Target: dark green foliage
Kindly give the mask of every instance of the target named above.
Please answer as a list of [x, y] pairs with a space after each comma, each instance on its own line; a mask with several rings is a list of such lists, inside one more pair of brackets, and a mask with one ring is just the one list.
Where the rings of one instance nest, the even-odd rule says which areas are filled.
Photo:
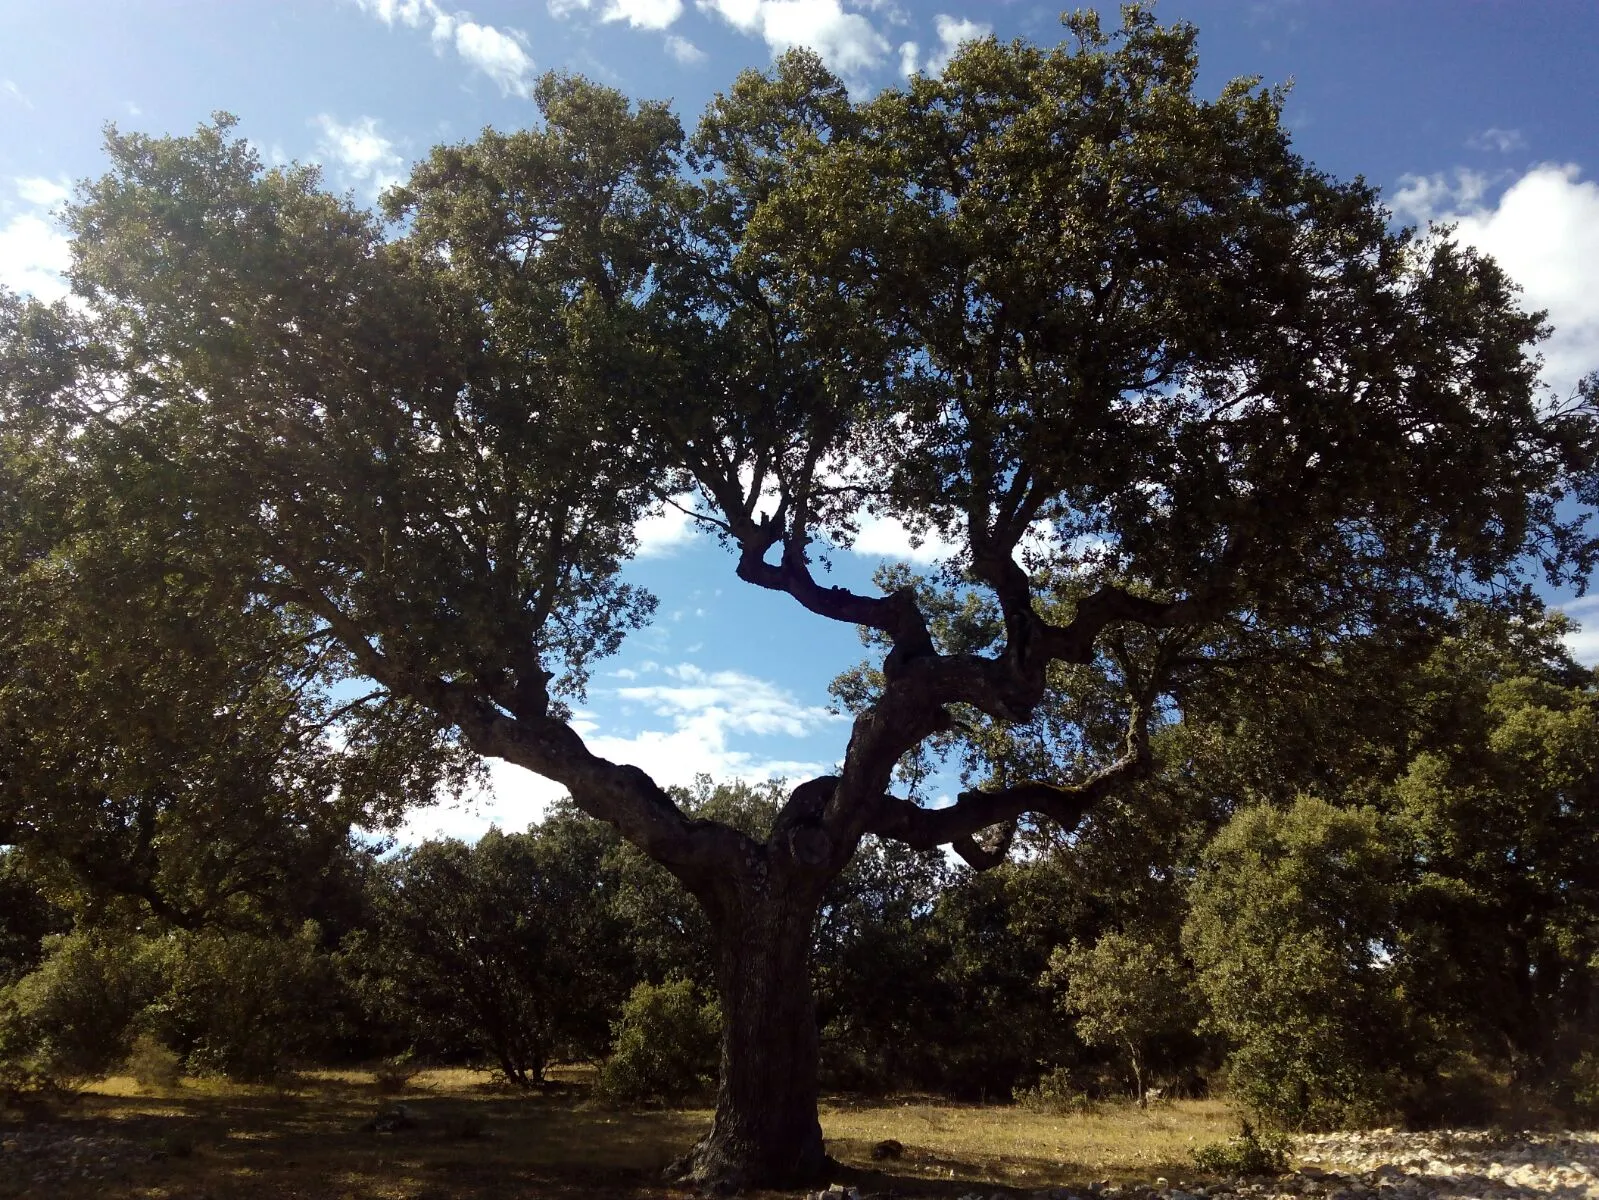
[[[557, 779], [606, 833], [579, 825], [413, 849], [376, 872], [370, 926], [342, 952], [379, 1001], [445, 1041], [475, 1039], [511, 1079], [533, 1081], [556, 1052], [593, 1052], [630, 976], [718, 978], [728, 1019], [718, 1124], [695, 1158], [699, 1176], [760, 1186], [824, 1170], [805, 973], [815, 911], [830, 1040], [859, 1079], [928, 1074], [1002, 1095], [1047, 1067], [1088, 1058], [1037, 983], [1053, 949], [1148, 929], [1170, 941], [1197, 863], [1188, 942], [1245, 1097], [1295, 1123], [1365, 1118], [1394, 1106], [1394, 1072], [1426, 1064], [1425, 1027], [1465, 994], [1446, 974], [1419, 1015], [1406, 988], [1487, 920], [1478, 961], [1506, 1002], [1497, 1029], [1455, 1011], [1445, 1032], [1537, 1068], [1569, 1053], [1586, 1020], [1593, 906], [1576, 874], [1589, 847], [1588, 682], [1495, 680], [1472, 725], [1396, 707], [1347, 723], [1349, 692], [1303, 679], [1399, 672], [1475, 598], [1524, 595], [1531, 578], [1583, 582], [1598, 553], [1567, 501], [1595, 492], [1593, 406], [1545, 403], [1532, 350], [1544, 329], [1496, 265], [1441, 235], [1396, 229], [1367, 183], [1338, 183], [1294, 154], [1281, 119], [1284, 94], [1244, 79], [1201, 94], [1195, 29], [1129, 5], [1116, 32], [1075, 13], [1062, 46], [972, 42], [942, 70], [856, 104], [813, 54], [793, 52], [718, 96], [691, 138], [668, 108], [566, 75], [540, 81], [536, 127], [435, 149], [376, 217], [327, 192], [315, 169], [269, 169], [222, 116], [185, 138], [109, 134], [110, 169], [69, 208], [77, 308], [0, 303], [0, 831], [73, 887], [77, 928], [232, 929], [290, 945], [307, 897], [343, 881], [350, 833], [463, 780], [468, 747]], [[595, 665], [653, 613], [654, 599], [622, 579], [642, 512], [687, 490], [736, 553], [738, 577], [873, 634], [880, 656], [838, 689], [855, 718], [838, 773], [753, 797], [681, 794], [591, 752], [571, 717]], [[817, 581], [818, 556], [880, 514], [960, 547], [941, 580], [858, 595]], [[898, 769], [914, 785], [941, 753], [958, 756], [971, 785], [939, 811], [889, 792]], [[1039, 859], [939, 893], [938, 847], [991, 868], [1018, 837]], [[74, 957], [88, 997], [115, 1009], [111, 951]], [[225, 940], [210, 959], [258, 979], [297, 970]], [[917, 983], [887, 1003], [864, 982], [873, 959]], [[909, 1063], [897, 1043], [912, 1028], [934, 1044]]]
[[912, 1083], [938, 1084], [937, 1051], [928, 1034], [948, 1025], [953, 1000], [939, 974], [949, 955], [935, 932], [935, 909], [954, 876], [940, 852], [916, 852], [897, 843], [870, 838], [831, 886], [820, 913], [813, 970], [822, 1040], [822, 1071], [831, 1086], [887, 1090]]
[[1424, 1068], [1391, 962], [1395, 936], [1393, 894], [1397, 865], [1374, 812], [1337, 809], [1319, 800], [1303, 798], [1285, 811], [1260, 806], [1241, 811], [1206, 849], [1184, 935], [1213, 1023], [1229, 1040], [1228, 1089], [1251, 1109], [1274, 1122], [1294, 1128], [1383, 1123], [1398, 1110], [1404, 1081]]
[[1553, 1084], [1566, 1064], [1599, 1047], [1595, 1005], [1599, 990], [1599, 819], [1599, 695], [1592, 673], [1573, 662], [1558, 638], [1566, 627], [1561, 619], [1508, 623], [1492, 614], [1479, 614], [1474, 627], [1445, 643], [1415, 680], [1411, 754], [1402, 772], [1379, 794], [1405, 867], [1397, 895], [1401, 933], [1400, 958], [1409, 1002], [1449, 1027], [1462, 1047], [1533, 1086]]
[[44, 955], [44, 939], [50, 935], [68, 932], [71, 925], [70, 914], [47, 896], [45, 881], [29, 868], [23, 853], [13, 848], [0, 848], [0, 989], [34, 969]]
[[596, 1092], [601, 1101], [618, 1108], [676, 1104], [703, 1096], [714, 1082], [720, 1026], [719, 1009], [689, 980], [671, 980], [660, 985], [640, 982], [631, 992], [614, 1029], [614, 1046], [600, 1073]]
[[605, 864], [615, 845], [604, 827], [569, 810], [560, 810], [525, 835], [490, 831], [476, 845], [433, 840], [402, 852], [375, 872], [371, 898], [375, 927], [360, 952], [364, 991], [379, 1012], [411, 1029], [422, 1047], [474, 1046], [510, 1081], [527, 1087], [537, 1083], [555, 1057], [592, 1057], [605, 1049], [609, 1020], [627, 990], [624, 927], [611, 909], [614, 878]]
[[163, 993], [137, 1023], [183, 1054], [186, 1069], [195, 1074], [215, 1074], [255, 1083], [278, 1079], [296, 1064], [336, 1053], [340, 1009], [345, 1001], [315, 925], [308, 924], [294, 934], [282, 936], [206, 931], [171, 935], [160, 948], [165, 967]]

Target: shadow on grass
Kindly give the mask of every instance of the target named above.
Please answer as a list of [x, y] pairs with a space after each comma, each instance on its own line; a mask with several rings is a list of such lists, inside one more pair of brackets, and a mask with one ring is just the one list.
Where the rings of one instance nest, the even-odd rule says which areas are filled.
[[[707, 1111], [609, 1112], [586, 1107], [587, 1087], [570, 1082], [533, 1093], [489, 1087], [467, 1072], [425, 1074], [399, 1095], [383, 1095], [359, 1072], [321, 1072], [279, 1090], [194, 1082], [166, 1095], [135, 1095], [130, 1082], [110, 1081], [43, 1125], [0, 1124], [0, 1139], [15, 1143], [0, 1159], [0, 1197], [41, 1195], [49, 1200], [232, 1200], [379, 1200], [486, 1200], [497, 1197], [688, 1200], [692, 1191], [662, 1182], [663, 1170], [709, 1127]], [[1107, 1162], [1100, 1152], [1080, 1162], [1081, 1148], [1066, 1135], [1076, 1119], [1046, 1122], [1011, 1111], [887, 1103], [851, 1111], [861, 1125], [830, 1130], [828, 1147], [840, 1164], [835, 1177], [866, 1195], [951, 1198], [971, 1192], [1016, 1194], [1111, 1179], [1193, 1176], [1192, 1164], [1164, 1166], [1143, 1121], [1122, 1131], [1138, 1141], [1138, 1162]], [[902, 1159], [881, 1164], [870, 1159], [879, 1124], [906, 1145]], [[372, 1119], [397, 1102], [405, 1107], [399, 1128], [379, 1133]]]
[[[218, 1093], [195, 1089], [162, 1096], [89, 1095], [51, 1122], [0, 1123], [0, 1140], [14, 1144], [0, 1160], [0, 1197], [40, 1195], [57, 1200], [159, 1196], [166, 1200], [277, 1197], [432, 1200], [510, 1196], [635, 1197], [681, 1195], [659, 1183], [664, 1166], [704, 1131], [706, 1120], [692, 1113], [608, 1114], [577, 1109], [573, 1092], [376, 1096], [370, 1088], [319, 1086], [306, 1093]], [[397, 1102], [405, 1106], [404, 1126], [387, 1133], [368, 1128], [376, 1114]]]

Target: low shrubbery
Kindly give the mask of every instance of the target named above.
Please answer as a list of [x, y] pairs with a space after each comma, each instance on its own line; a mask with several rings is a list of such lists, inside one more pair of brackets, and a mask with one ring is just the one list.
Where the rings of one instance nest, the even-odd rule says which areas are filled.
[[640, 983], [633, 990], [614, 1029], [615, 1041], [613, 1052], [602, 1067], [595, 1092], [603, 1103], [616, 1107], [638, 1107], [679, 1103], [707, 1094], [715, 1077], [721, 1016], [714, 1002], [707, 1002], [690, 980], [673, 980], [660, 985]]
[[1290, 1143], [1285, 1134], [1259, 1131], [1250, 1122], [1244, 1121], [1239, 1135], [1224, 1141], [1203, 1146], [1194, 1152], [1195, 1163], [1204, 1171], [1221, 1176], [1273, 1175], [1285, 1173], [1289, 1167]]

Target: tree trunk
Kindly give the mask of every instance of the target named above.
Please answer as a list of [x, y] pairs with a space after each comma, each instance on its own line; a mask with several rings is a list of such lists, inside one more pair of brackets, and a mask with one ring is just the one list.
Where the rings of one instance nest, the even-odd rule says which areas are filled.
[[718, 984], [723, 1019], [719, 1089], [713, 1128], [677, 1167], [677, 1173], [726, 1188], [800, 1187], [824, 1180], [828, 1169], [817, 1111], [818, 1036], [809, 967], [820, 896], [815, 886], [782, 886], [776, 878], [705, 903], [716, 939]]

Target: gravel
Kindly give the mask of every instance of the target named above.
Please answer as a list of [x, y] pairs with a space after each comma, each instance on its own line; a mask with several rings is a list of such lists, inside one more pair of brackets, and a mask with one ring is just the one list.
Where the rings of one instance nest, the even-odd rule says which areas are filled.
[[[1599, 1200], [1599, 1132], [1495, 1133], [1480, 1131], [1440, 1131], [1420, 1133], [1380, 1130], [1364, 1132], [1305, 1135], [1294, 1140], [1294, 1170], [1283, 1176], [1237, 1178], [1207, 1185], [1163, 1178], [1132, 1185], [1093, 1184], [1087, 1188], [1055, 1189], [1033, 1193], [1030, 1200], [1397, 1200], [1527, 1200], [1550, 1197], [1560, 1200]], [[973, 1192], [958, 1200], [1016, 1200], [1015, 1194]], [[857, 1200], [853, 1189], [833, 1188], [825, 1200]]]
[[101, 1179], [120, 1174], [128, 1165], [150, 1161], [158, 1155], [148, 1146], [111, 1134], [74, 1132], [72, 1127], [43, 1125], [0, 1132], [0, 1180], [12, 1183], [22, 1182], [36, 1187], [81, 1179]]

